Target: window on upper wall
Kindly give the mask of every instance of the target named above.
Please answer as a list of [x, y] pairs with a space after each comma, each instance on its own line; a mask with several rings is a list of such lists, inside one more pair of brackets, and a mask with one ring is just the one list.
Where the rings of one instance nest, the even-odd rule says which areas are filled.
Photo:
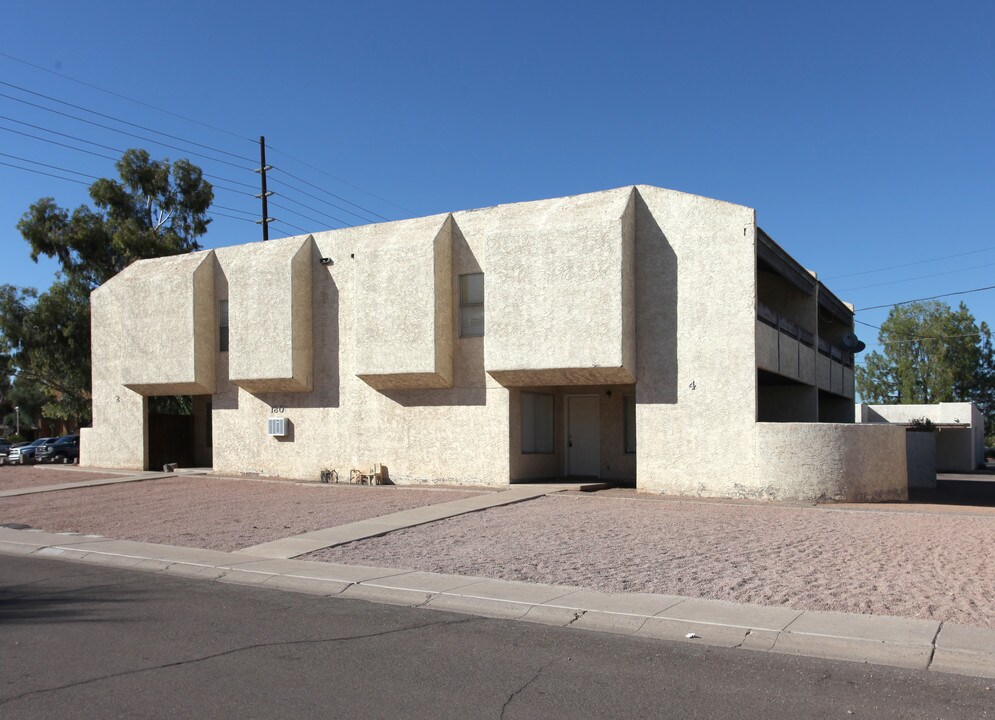
[[549, 454], [554, 452], [554, 395], [526, 392], [521, 392], [521, 438], [523, 454]]
[[484, 273], [460, 275], [460, 337], [476, 337], [484, 335]]
[[219, 302], [219, 350], [226, 353], [229, 349], [229, 312], [227, 299]]
[[636, 430], [635, 395], [626, 395], [623, 397], [624, 415], [624, 440], [626, 453], [636, 453]]

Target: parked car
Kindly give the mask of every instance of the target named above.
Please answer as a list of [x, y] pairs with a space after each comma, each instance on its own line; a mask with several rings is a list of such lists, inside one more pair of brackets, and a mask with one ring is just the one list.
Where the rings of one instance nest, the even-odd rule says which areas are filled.
[[12, 448], [8, 456], [8, 461], [12, 464], [23, 464], [34, 461], [36, 452], [39, 447], [47, 443], [54, 442], [57, 438], [49, 437], [44, 437], [22, 446]]
[[60, 462], [67, 463], [79, 459], [79, 435], [66, 435], [59, 438], [54, 442], [41, 445], [36, 449], [35, 458], [38, 462]]
[[6, 464], [8, 454], [10, 450], [10, 445], [4, 441], [0, 441], [0, 465]]

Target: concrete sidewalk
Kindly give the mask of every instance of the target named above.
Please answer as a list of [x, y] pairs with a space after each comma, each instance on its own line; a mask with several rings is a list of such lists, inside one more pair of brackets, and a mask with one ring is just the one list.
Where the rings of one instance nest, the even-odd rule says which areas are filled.
[[0, 498], [19, 496], [73, 489], [138, 482], [142, 481], [202, 474], [202, 472], [192, 471], [182, 471], [177, 473], [145, 472], [101, 479], [44, 485], [39, 485], [0, 491]]
[[305, 593], [511, 619], [647, 638], [854, 661], [995, 678], [995, 632], [947, 623], [890, 617], [806, 611], [652, 594], [607, 594], [576, 587], [545, 585], [383, 568], [268, 558], [242, 551], [232, 553], [0, 527], [0, 553], [46, 557]]
[[309, 532], [244, 548], [242, 552], [263, 557], [289, 559], [322, 549], [382, 535], [394, 531], [490, 508], [522, 502], [556, 492], [579, 489], [584, 486], [564, 484], [530, 484], [492, 493], [488, 493], [463, 499], [414, 508], [365, 520]]

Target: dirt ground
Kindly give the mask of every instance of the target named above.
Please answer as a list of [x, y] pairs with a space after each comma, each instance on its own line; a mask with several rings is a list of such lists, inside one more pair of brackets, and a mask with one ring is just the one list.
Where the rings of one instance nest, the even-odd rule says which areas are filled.
[[47, 485], [103, 479], [118, 476], [118, 474], [82, 471], [56, 465], [2, 465], [0, 469], [0, 491]]
[[563, 494], [458, 517], [310, 554], [307, 559], [590, 587], [610, 592], [652, 592], [796, 608], [940, 619], [984, 627], [995, 628], [995, 516], [990, 512], [918, 511], [912, 506], [879, 510], [747, 504], [633, 499]]
[[72, 531], [121, 539], [231, 551], [296, 534], [371, 518], [411, 508], [465, 498], [479, 492], [459, 490], [413, 489], [390, 487], [315, 485], [197, 476], [189, 476], [12, 497], [0, 498], [0, 523], [14, 522], [53, 532]]

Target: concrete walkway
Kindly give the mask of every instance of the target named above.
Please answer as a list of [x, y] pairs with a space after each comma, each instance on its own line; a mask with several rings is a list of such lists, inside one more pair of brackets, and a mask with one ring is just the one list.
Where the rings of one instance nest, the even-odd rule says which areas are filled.
[[137, 482], [196, 474], [200, 472], [185, 471], [187, 472], [169, 473], [144, 472], [140, 474], [127, 475], [102, 479], [17, 488], [4, 491], [0, 491], [0, 498], [19, 496], [81, 488]]
[[534, 584], [394, 569], [270, 558], [243, 552], [232, 553], [0, 527], [0, 553], [45, 557], [305, 593], [472, 614], [648, 638], [869, 663], [995, 678], [995, 631], [939, 622], [889, 617], [805, 611], [654, 594], [608, 594], [575, 587]]
[[485, 509], [521, 502], [564, 490], [574, 490], [581, 486], [566, 484], [529, 484], [510, 489], [443, 503], [415, 508], [370, 519], [306, 533], [245, 548], [242, 552], [268, 558], [289, 559], [322, 549], [382, 535], [390, 532]]

